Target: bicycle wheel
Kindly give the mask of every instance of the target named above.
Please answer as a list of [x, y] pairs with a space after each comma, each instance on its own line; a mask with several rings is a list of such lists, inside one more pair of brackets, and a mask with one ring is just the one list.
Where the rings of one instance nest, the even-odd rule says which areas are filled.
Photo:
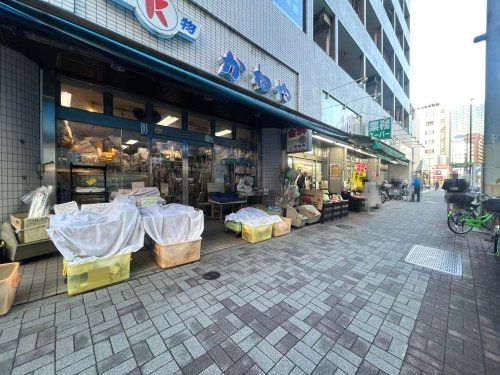
[[383, 193], [381, 193], [381, 202], [382, 204], [385, 203], [387, 198], [385, 194]]
[[457, 234], [465, 234], [471, 231], [472, 230], [472, 226], [471, 226], [466, 223], [466, 219], [470, 218], [470, 213], [458, 211], [453, 213], [453, 215], [448, 216], [448, 226], [450, 230]]

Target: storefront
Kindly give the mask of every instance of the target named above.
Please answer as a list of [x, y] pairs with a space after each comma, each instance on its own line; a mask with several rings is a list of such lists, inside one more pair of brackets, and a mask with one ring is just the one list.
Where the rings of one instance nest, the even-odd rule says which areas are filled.
[[[109, 87], [92, 85], [88, 83], [75, 81], [65, 77], [58, 80], [57, 134], [56, 169], [57, 202], [73, 201], [84, 202], [106, 201], [113, 192], [138, 186], [157, 186], [166, 202], [189, 204], [197, 208], [207, 202], [207, 185], [212, 182], [223, 183], [227, 191], [234, 191], [240, 179], [244, 179], [252, 186], [256, 187], [258, 173], [254, 129], [237, 123], [171, 106], [146, 97], [141, 97]], [[148, 134], [148, 127], [155, 130]]]

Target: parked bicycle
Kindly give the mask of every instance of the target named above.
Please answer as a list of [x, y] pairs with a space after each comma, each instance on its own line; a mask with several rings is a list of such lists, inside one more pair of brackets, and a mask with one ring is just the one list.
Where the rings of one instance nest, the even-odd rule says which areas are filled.
[[[465, 234], [469, 232], [474, 228], [481, 228], [491, 230], [492, 237], [492, 241], [494, 244], [494, 253], [497, 253], [498, 249], [498, 242], [500, 230], [500, 198], [494, 198], [486, 194], [476, 194], [478, 195], [468, 196], [471, 198], [471, 202], [466, 204], [464, 208], [452, 209], [448, 214], [448, 226], [455, 234]], [[481, 216], [481, 207], [487, 213]], [[478, 202], [473, 204], [472, 200]]]

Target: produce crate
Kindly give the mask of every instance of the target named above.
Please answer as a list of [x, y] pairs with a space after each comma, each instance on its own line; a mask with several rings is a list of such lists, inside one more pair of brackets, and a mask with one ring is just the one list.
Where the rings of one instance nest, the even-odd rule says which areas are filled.
[[177, 244], [171, 245], [163, 245], [155, 244], [154, 253], [157, 264], [162, 268], [170, 268], [185, 264], [194, 262], [200, 260], [201, 246], [201, 237], [200, 239]]
[[128, 280], [130, 275], [130, 269], [131, 253], [120, 255], [99, 259], [94, 261], [77, 264], [70, 264], [64, 260], [64, 265], [67, 278], [67, 287], [69, 295], [75, 295], [106, 286]]
[[224, 225], [226, 229], [227, 230], [231, 231], [237, 234], [241, 234], [242, 230], [242, 223], [230, 220], [229, 220], [227, 221], [226, 221]]
[[19, 262], [0, 264], [0, 316], [6, 314], [9, 310], [15, 298], [16, 292], [20, 281]]
[[313, 224], [319, 221], [321, 217], [321, 213], [313, 206], [311, 207], [315, 210], [309, 210], [304, 206], [300, 206], [299, 209], [299, 214], [303, 215], [303, 216], [307, 217], [307, 219], [306, 223], [309, 224]]
[[290, 233], [291, 229], [292, 219], [290, 218], [282, 217], [280, 218], [284, 221], [280, 223], [274, 223], [273, 226], [272, 235], [273, 237], [277, 237], [285, 235]]
[[49, 238], [46, 230], [46, 226], [49, 220], [49, 216], [34, 218], [28, 218], [28, 213], [18, 213], [20, 214], [11, 215], [11, 224], [15, 229], [17, 239], [20, 244], [24, 244], [47, 239]]
[[242, 227], [242, 238], [246, 241], [250, 243], [256, 243], [270, 239], [272, 236], [273, 224], [260, 226], [258, 227], [253, 227], [243, 224]]
[[296, 228], [301, 227], [305, 225], [307, 221], [307, 217], [298, 213], [296, 209], [292, 207], [288, 207], [286, 211], [286, 217], [292, 219], [291, 225]]

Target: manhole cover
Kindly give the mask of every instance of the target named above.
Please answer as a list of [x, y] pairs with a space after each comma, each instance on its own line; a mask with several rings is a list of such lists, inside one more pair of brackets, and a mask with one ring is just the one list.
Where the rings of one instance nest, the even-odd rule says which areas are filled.
[[349, 225], [343, 224], [339, 224], [337, 225], [336, 226], [343, 229], [352, 229], [353, 227]]
[[460, 254], [450, 251], [419, 245], [414, 245], [404, 260], [409, 263], [440, 271], [455, 275], [462, 275], [462, 262]]
[[220, 277], [220, 273], [215, 271], [212, 271], [205, 273], [203, 276], [204, 279], [209, 280], [214, 280], [219, 278]]

